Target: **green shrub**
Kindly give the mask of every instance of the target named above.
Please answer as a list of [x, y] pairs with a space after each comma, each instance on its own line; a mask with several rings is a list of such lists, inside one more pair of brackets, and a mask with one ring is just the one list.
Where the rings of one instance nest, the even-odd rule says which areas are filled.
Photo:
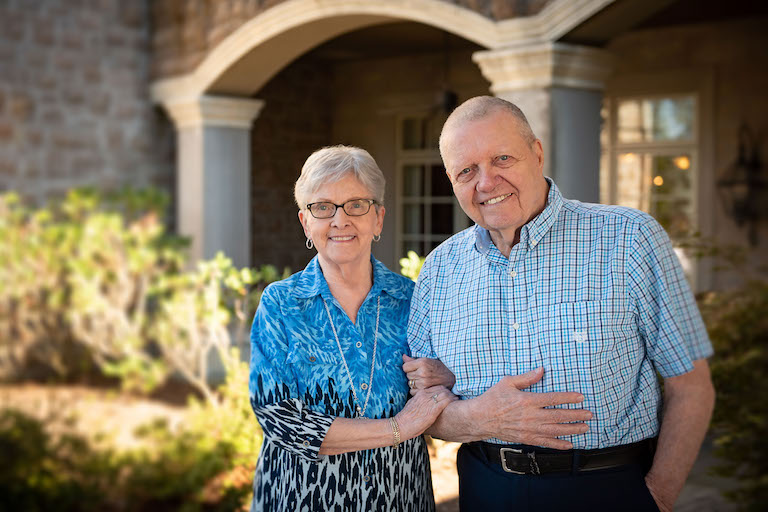
[[126, 388], [150, 391], [172, 372], [178, 372], [210, 401], [217, 400], [209, 384], [209, 362], [217, 357], [227, 367], [230, 346], [244, 345], [245, 331], [265, 285], [288, 274], [287, 268], [281, 276], [274, 267], [264, 266], [260, 269], [238, 269], [221, 253], [211, 260], [200, 262], [195, 270], [185, 271], [185, 239], [166, 233], [161, 218], [168, 199], [161, 192], [126, 189], [114, 194], [102, 194], [92, 189], [72, 190], [60, 204], [36, 210], [25, 209], [15, 194], [0, 195], [0, 277], [0, 379], [27, 378], [30, 367], [42, 368], [46, 375], [72, 380], [96, 367], [106, 375], [118, 377]]
[[750, 510], [763, 510], [768, 499], [768, 399], [768, 312], [768, 283], [755, 281], [739, 291], [719, 294], [708, 294], [699, 302], [716, 352], [710, 364], [717, 397], [712, 424], [712, 431], [715, 436], [716, 453], [723, 461], [717, 469], [717, 473], [737, 478], [739, 487], [725, 494]]
[[231, 463], [236, 451], [234, 444], [222, 439], [215, 439], [206, 432], [192, 429], [172, 433], [162, 421], [145, 427], [142, 434], [151, 444], [125, 452], [93, 448], [86, 439], [73, 435], [50, 436], [39, 421], [12, 410], [2, 410], [0, 414], [0, 448], [3, 454], [3, 464], [0, 468], [0, 510], [22, 510], [31, 512], [47, 510], [117, 512], [182, 510], [187, 511], [237, 511], [247, 505], [251, 485], [252, 465], [247, 480], [241, 478], [233, 483], [221, 484], [222, 476], [231, 472]]
[[402, 258], [398, 261], [401, 267], [401, 274], [415, 281], [417, 278], [425, 261], [425, 257], [419, 256], [415, 251], [408, 251], [406, 258]]

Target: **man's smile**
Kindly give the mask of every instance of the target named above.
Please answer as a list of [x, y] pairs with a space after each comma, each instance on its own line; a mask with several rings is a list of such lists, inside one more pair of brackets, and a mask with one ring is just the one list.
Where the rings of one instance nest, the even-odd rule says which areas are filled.
[[501, 195], [490, 199], [480, 203], [480, 204], [485, 205], [493, 205], [498, 203], [502, 201], [513, 194], [509, 193], [507, 194]]

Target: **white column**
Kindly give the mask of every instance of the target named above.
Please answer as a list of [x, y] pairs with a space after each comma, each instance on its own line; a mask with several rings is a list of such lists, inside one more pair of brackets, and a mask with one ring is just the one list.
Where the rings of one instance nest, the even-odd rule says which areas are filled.
[[264, 104], [262, 99], [202, 96], [193, 99], [167, 102], [163, 105], [174, 122], [177, 132], [177, 223], [180, 234], [191, 238], [191, 255], [193, 261], [210, 258], [222, 250], [238, 266], [250, 265], [250, 222], [251, 126]]
[[491, 82], [491, 92], [518, 105], [526, 115], [535, 134], [543, 141], [545, 156], [545, 174], [553, 177], [566, 197], [593, 202], [599, 201], [599, 178], [602, 89], [611, 69], [611, 56], [606, 52], [596, 48], [556, 43], [538, 43], [517, 47], [477, 52], [472, 56], [485, 78]]

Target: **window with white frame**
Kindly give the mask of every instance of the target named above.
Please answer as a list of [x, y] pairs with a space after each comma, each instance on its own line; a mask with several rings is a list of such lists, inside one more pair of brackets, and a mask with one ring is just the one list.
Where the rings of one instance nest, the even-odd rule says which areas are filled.
[[396, 258], [406, 257], [408, 251], [414, 251], [418, 254], [424, 256], [453, 234], [469, 226], [471, 222], [461, 209], [453, 194], [451, 185], [445, 173], [438, 147], [439, 132], [445, 119], [444, 115], [424, 115], [403, 116], [398, 123], [397, 150], [397, 220], [396, 243]]
[[[697, 230], [698, 145], [697, 98], [695, 94], [651, 96], [609, 97], [605, 100], [603, 114], [605, 121], [601, 138], [602, 153], [600, 202], [627, 206], [643, 210], [654, 216], [666, 230], [674, 242]], [[691, 263], [677, 251], [690, 278], [694, 270]]]

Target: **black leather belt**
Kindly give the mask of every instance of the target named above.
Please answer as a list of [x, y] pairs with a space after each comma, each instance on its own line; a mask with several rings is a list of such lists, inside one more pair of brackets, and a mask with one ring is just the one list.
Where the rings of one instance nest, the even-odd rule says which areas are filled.
[[522, 445], [504, 445], [482, 442], [470, 443], [470, 447], [480, 450], [492, 464], [500, 464], [506, 472], [524, 475], [536, 475], [554, 473], [586, 472], [590, 471], [613, 468], [630, 464], [639, 464], [649, 467], [655, 451], [656, 438], [651, 438], [640, 442], [602, 449], [588, 450], [573, 450], [561, 451], [550, 449], [545, 449]]

